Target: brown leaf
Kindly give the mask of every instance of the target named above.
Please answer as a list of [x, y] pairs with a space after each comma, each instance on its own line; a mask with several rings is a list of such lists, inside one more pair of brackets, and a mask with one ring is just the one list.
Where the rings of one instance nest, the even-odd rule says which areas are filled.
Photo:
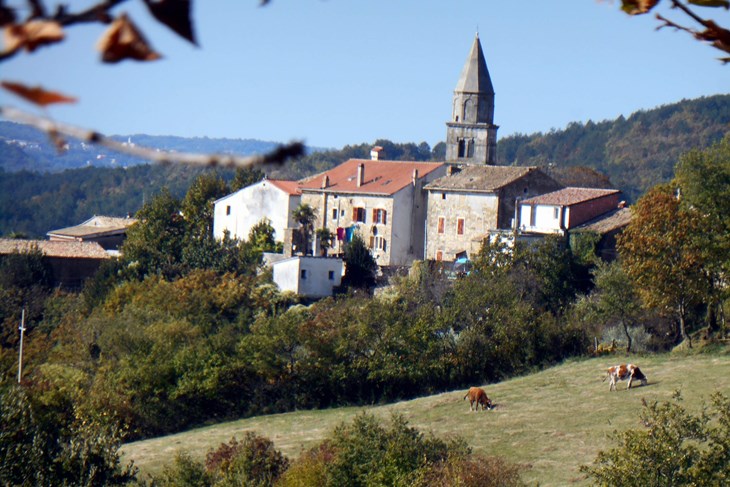
[[19, 83], [3, 81], [0, 85], [7, 90], [21, 97], [30, 102], [40, 106], [45, 106], [56, 103], [76, 103], [76, 98], [66, 96], [57, 92], [47, 91], [39, 86], [33, 87], [29, 87]]
[[635, 15], [644, 14], [648, 12], [652, 9], [658, 4], [660, 0], [621, 0], [622, 6], [622, 10], [630, 15]]
[[115, 63], [125, 59], [132, 59], [140, 61], [153, 61], [161, 58], [161, 55], [154, 51], [141, 33], [126, 15], [122, 13], [110, 26], [100, 39], [97, 47], [102, 53], [102, 61], [108, 63]]
[[30, 52], [41, 46], [58, 42], [64, 39], [64, 33], [60, 24], [54, 21], [38, 20], [32, 20], [22, 24], [12, 24], [4, 27], [4, 40], [7, 52], [11, 53], [23, 48]]
[[193, 44], [197, 45], [193, 31], [190, 13], [191, 9], [191, 0], [144, 0], [149, 10], [156, 19], [171, 29], [176, 33]]

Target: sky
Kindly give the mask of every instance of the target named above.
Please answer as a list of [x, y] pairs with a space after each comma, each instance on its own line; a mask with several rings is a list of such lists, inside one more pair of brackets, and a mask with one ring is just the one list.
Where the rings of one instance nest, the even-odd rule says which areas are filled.
[[[42, 86], [80, 99], [76, 104], [50, 106], [47, 113], [56, 120], [113, 135], [145, 134], [219, 138], [250, 138], [278, 142], [304, 140], [309, 146], [339, 148], [347, 144], [370, 143], [381, 137], [395, 142], [436, 143], [445, 140], [454, 87], [478, 31], [496, 94], [495, 116], [499, 137], [561, 129], [569, 123], [606, 120], [686, 99], [730, 92], [730, 68], [717, 60], [723, 53], [693, 39], [689, 34], [666, 29], [655, 31], [658, 22], [653, 15], [630, 17], [620, 11], [620, 1], [569, 0], [273, 0], [263, 8], [257, 0], [210, 0], [193, 2], [193, 23], [200, 48], [193, 46], [155, 21], [139, 0], [128, 0], [113, 12], [127, 12], [164, 59], [146, 64], [127, 60], [117, 64], [101, 64], [95, 46], [105, 27], [99, 24], [68, 27], [66, 41], [0, 63], [0, 79]], [[44, 114], [8, 92], [2, 92], [0, 104]], [[730, 25], [730, 13], [696, 7], [698, 12]], [[666, 6], [658, 12], [688, 26], [690, 22]], [[72, 10], [95, 2], [68, 0]]]

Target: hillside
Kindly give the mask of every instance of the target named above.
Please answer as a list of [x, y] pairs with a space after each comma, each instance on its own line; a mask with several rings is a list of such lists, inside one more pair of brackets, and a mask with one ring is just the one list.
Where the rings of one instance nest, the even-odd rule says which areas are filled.
[[681, 155], [693, 149], [704, 149], [730, 132], [730, 95], [717, 95], [691, 100], [686, 100], [648, 110], [638, 111], [627, 118], [621, 117], [613, 121], [571, 123], [565, 129], [529, 135], [520, 134], [502, 138], [498, 143], [498, 162], [503, 165], [530, 165], [564, 167], [587, 166], [607, 175], [615, 187], [623, 190], [629, 201], [633, 202], [650, 187], [669, 180], [673, 177], [674, 167]]
[[[614, 446], [608, 435], [614, 431], [638, 427], [642, 401], [669, 401], [676, 389], [682, 392], [684, 407], [697, 412], [713, 391], [730, 391], [730, 356], [726, 350], [719, 353], [690, 356], [662, 355], [629, 358], [618, 356], [568, 362], [548, 370], [485, 387], [497, 407], [492, 411], [471, 414], [460, 390], [384, 406], [307, 411], [257, 417], [198, 429], [174, 435], [127, 444], [123, 447], [124, 461], [134, 459], [142, 474], [160, 472], [164, 464], [171, 462], [177, 451], [187, 451], [196, 458], [202, 458], [208, 450], [252, 430], [268, 437], [288, 456], [295, 457], [327, 435], [334, 426], [365, 410], [385, 418], [392, 412], [403, 414], [412, 425], [440, 436], [461, 435], [479, 453], [501, 456], [526, 466], [525, 480], [545, 486], [572, 485], [588, 485], [577, 468], [591, 462], [598, 451]], [[620, 383], [619, 391], [609, 393], [607, 382], [601, 382], [603, 371], [607, 366], [626, 361], [639, 363], [648, 376], [649, 385], [625, 391], [625, 383]]]

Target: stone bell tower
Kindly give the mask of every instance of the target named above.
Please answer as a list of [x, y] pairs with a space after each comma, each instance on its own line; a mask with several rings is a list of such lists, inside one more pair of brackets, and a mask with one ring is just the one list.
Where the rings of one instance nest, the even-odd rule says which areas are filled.
[[480, 42], [477, 34], [466, 62], [454, 91], [451, 121], [447, 122], [446, 155], [446, 162], [460, 164], [477, 164], [496, 165], [497, 125], [493, 124], [495, 94]]

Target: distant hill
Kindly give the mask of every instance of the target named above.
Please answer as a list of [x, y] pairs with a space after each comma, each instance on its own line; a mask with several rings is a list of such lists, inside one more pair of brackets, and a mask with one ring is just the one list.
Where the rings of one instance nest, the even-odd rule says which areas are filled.
[[614, 187], [622, 190], [629, 201], [634, 202], [640, 195], [653, 186], [671, 179], [680, 156], [690, 150], [707, 148], [730, 132], [730, 95], [716, 95], [676, 103], [634, 113], [627, 118], [621, 117], [613, 121], [571, 123], [565, 129], [529, 135], [517, 134], [500, 139], [498, 143], [498, 160], [500, 165], [532, 165], [552, 167], [557, 169], [584, 166], [594, 169], [608, 176]]
[[[103, 147], [92, 145], [73, 139], [67, 139], [67, 149], [60, 154], [45, 133], [31, 126], [9, 122], [0, 121], [0, 168], [10, 172], [25, 170], [37, 172], [57, 172], [67, 169], [74, 169], [92, 166], [97, 167], [127, 167], [147, 163], [145, 160], [111, 151]], [[279, 143], [250, 139], [237, 139], [198, 137], [156, 136], [137, 134], [111, 137], [115, 141], [168, 151], [200, 153], [212, 153], [235, 154], [244, 156], [267, 152], [275, 148]], [[323, 149], [317, 148], [309, 148], [310, 152]]]

